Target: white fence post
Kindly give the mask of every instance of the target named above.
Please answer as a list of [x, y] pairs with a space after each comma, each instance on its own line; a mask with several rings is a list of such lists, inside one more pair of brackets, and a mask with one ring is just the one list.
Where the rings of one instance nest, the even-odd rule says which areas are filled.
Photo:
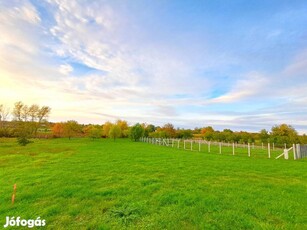
[[209, 141], [208, 146], [208, 151], [210, 154], [210, 145], [211, 141]]
[[301, 144], [296, 144], [296, 150], [297, 156], [296, 154], [298, 160], [299, 159], [301, 158], [300, 145]]
[[271, 158], [270, 145], [270, 143], [268, 143], [268, 158]]
[[248, 155], [250, 158], [250, 143], [248, 141]]
[[219, 146], [219, 152], [221, 155], [222, 151], [222, 145], [220, 141]]
[[186, 141], [184, 139], [184, 150], [186, 146]]
[[284, 151], [284, 158], [288, 160], [289, 158], [289, 152], [286, 148]]
[[180, 140], [178, 140], [177, 143], [177, 147], [179, 150], [180, 144]]
[[192, 152], [193, 148], [193, 141], [190, 141], [191, 146], [190, 147]]
[[296, 160], [296, 146], [297, 145], [293, 144], [293, 150], [294, 160]]
[[233, 147], [232, 145], [233, 149], [233, 155], [235, 155], [235, 143], [233, 141]]
[[201, 141], [199, 141], [199, 153], [201, 150]]

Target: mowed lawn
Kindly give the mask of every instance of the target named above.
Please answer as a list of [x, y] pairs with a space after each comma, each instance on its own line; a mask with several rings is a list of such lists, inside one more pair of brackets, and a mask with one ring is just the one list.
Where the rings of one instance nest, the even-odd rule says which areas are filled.
[[[243, 156], [222, 155], [194, 152], [126, 140], [115, 140], [65, 139], [37, 140], [25, 147], [19, 147], [14, 139], [0, 139], [0, 226], [5, 225], [5, 216], [19, 216], [24, 219], [45, 219], [47, 228], [52, 229], [307, 229], [307, 160], [296, 161], [280, 159], [250, 158]], [[11, 198], [15, 182], [17, 189], [15, 204], [11, 205]]]

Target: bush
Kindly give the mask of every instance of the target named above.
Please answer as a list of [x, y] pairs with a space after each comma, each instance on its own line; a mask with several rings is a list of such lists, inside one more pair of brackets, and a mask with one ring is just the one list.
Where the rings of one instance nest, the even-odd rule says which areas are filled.
[[28, 137], [22, 136], [18, 137], [17, 140], [18, 144], [22, 146], [26, 146], [28, 144], [32, 142], [26, 138]]

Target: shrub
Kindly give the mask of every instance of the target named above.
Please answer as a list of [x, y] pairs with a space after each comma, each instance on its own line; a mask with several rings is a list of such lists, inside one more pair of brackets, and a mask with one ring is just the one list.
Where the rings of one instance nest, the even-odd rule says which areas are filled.
[[17, 138], [17, 140], [18, 144], [22, 146], [26, 146], [28, 144], [32, 142], [26, 138], [28, 137], [24, 136], [21, 136]]

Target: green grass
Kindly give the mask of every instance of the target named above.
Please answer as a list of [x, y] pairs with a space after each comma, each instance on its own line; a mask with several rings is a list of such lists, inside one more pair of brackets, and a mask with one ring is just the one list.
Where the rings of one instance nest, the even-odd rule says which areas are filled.
[[[134, 143], [127, 140], [110, 140], [68, 139], [37, 140], [25, 147], [19, 147], [14, 139], [0, 139], [0, 226], [5, 225], [5, 216], [19, 216], [25, 219], [34, 219], [39, 216], [47, 221], [47, 229], [307, 229], [307, 160], [292, 161], [269, 159], [262, 157], [251, 157], [227, 154], [219, 154], [213, 148], [210, 154], [202, 152], [190, 151], [138, 142]], [[10, 204], [14, 183], [18, 184], [15, 205]]]

